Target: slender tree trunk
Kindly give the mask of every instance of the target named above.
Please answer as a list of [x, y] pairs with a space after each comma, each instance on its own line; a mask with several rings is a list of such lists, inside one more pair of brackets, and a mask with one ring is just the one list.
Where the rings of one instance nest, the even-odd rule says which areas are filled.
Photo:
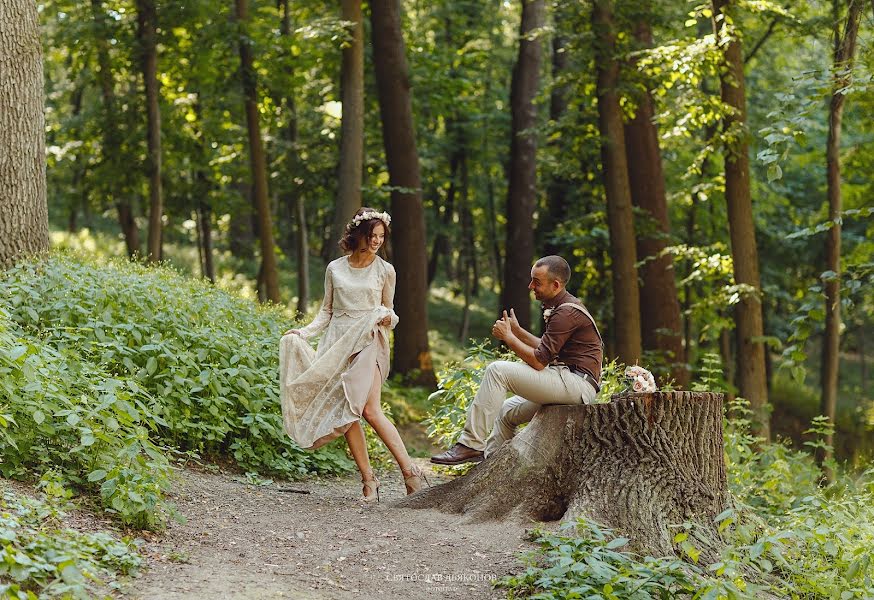
[[[496, 195], [493, 180], [489, 177], [486, 182], [487, 194], [488, 228], [490, 244], [494, 262], [494, 273], [503, 273], [503, 263], [497, 227]], [[500, 277], [493, 277], [493, 281], [497, 292], [500, 293], [501, 287], [501, 281]]]
[[115, 113], [115, 103], [114, 82], [109, 51], [109, 42], [110, 36], [106, 23], [107, 17], [101, 0], [91, 0], [92, 16], [97, 31], [95, 36], [99, 73], [98, 72], [103, 104], [103, 116], [102, 120], [103, 140], [101, 155], [105, 168], [110, 174], [109, 194], [116, 207], [121, 230], [125, 239], [128, 256], [134, 258], [140, 251], [139, 231], [135, 221], [133, 207], [114, 182], [116, 173], [121, 169], [121, 133], [116, 123], [118, 117]]
[[466, 150], [466, 137], [461, 140], [460, 153], [460, 179], [459, 183], [460, 191], [461, 243], [462, 267], [459, 271], [459, 275], [462, 279], [462, 286], [464, 298], [464, 306], [458, 338], [461, 343], [466, 341], [469, 333], [471, 305], [471, 298], [473, 291], [473, 283], [472, 278], [476, 257], [472, 231], [473, 227], [473, 216], [470, 204], [468, 162]]
[[[78, 213], [87, 198], [86, 187], [84, 183], [87, 162], [84, 152], [81, 148], [76, 154], [71, 186], [68, 226], [68, 233], [75, 233], [78, 229]], [[85, 84], [78, 84], [71, 97], [73, 119], [77, 120], [81, 113], [82, 103], [85, 88]], [[74, 139], [80, 139], [81, 131], [77, 126], [72, 133]]]
[[394, 371], [404, 374], [417, 373], [415, 380], [431, 387], [436, 383], [427, 336], [427, 266], [425, 225], [419, 164], [412, 113], [409, 73], [401, 27], [400, 7], [396, 0], [372, 0], [371, 7], [373, 56], [382, 126], [383, 139], [390, 178], [393, 221], [393, 246], [398, 285], [394, 304], [400, 320], [395, 332]]
[[272, 222], [267, 182], [266, 161], [260, 129], [256, 78], [250, 38], [246, 32], [248, 21], [248, 0], [235, 0], [236, 17], [240, 27], [239, 52], [241, 61], [242, 82], [248, 134], [250, 165], [254, 186], [255, 203], [258, 219], [258, 225], [261, 253], [261, 273], [264, 286], [266, 300], [276, 303], [281, 302], [273, 237]]
[[727, 204], [735, 283], [747, 287], [735, 309], [737, 344], [737, 373], [739, 394], [750, 402], [753, 412], [753, 433], [768, 440], [770, 436], [770, 430], [764, 346], [760, 275], [751, 199], [746, 117], [746, 103], [741, 41], [736, 31], [732, 16], [733, 0], [713, 0], [713, 28], [723, 55], [723, 69], [721, 73], [721, 101], [732, 110], [723, 119], [724, 132], [730, 141], [724, 149], [725, 161], [725, 194]]
[[138, 35], [141, 55], [141, 65], [145, 89], [147, 116], [147, 145], [148, 149], [147, 164], [149, 178], [150, 204], [147, 250], [147, 260], [152, 263], [162, 260], [162, 223], [163, 209], [161, 155], [161, 130], [159, 104], [159, 85], [157, 77], [157, 13], [154, 0], [137, 0]]
[[518, 58], [513, 70], [510, 95], [511, 113], [511, 137], [506, 210], [507, 219], [504, 272], [501, 299], [501, 308], [507, 310], [514, 308], [520, 324], [524, 329], [530, 329], [531, 302], [528, 287], [531, 267], [534, 259], [534, 214], [536, 203], [536, 187], [537, 111], [534, 101], [538, 90], [543, 49], [540, 36], [530, 39], [530, 35], [543, 27], [545, 18], [545, 0], [522, 0], [522, 11], [520, 29]]
[[341, 126], [339, 184], [331, 233], [333, 256], [340, 256], [340, 248], [336, 244], [342, 236], [345, 226], [352, 218], [362, 204], [361, 195], [364, 143], [364, 29], [361, 0], [341, 0], [342, 20], [353, 23], [349, 28], [350, 42], [342, 51], [341, 74], [342, 117]]
[[[552, 176], [547, 187], [547, 208], [545, 218], [541, 219], [540, 228], [544, 255], [562, 254], [562, 248], [550, 238], [557, 226], [566, 221], [570, 209], [572, 182], [566, 177], [558, 173]], [[561, 34], [556, 33], [552, 40], [552, 78], [554, 83], [550, 97], [550, 112], [549, 117], [554, 126], [560, 121], [567, 112], [569, 91], [567, 83], [557, 83], [568, 70], [570, 53], [567, 48], [567, 42]], [[562, 143], [561, 139], [557, 139], [549, 144], [560, 148]], [[573, 257], [564, 255], [573, 268]], [[557, 14], [555, 20], [559, 19]]]
[[[309, 239], [304, 199], [297, 183], [292, 181], [290, 191], [286, 193], [285, 203], [292, 211], [297, 232], [296, 243], [295, 247], [298, 270], [298, 297], [296, 310], [299, 315], [306, 315], [309, 299]], [[280, 102], [289, 116], [287, 125], [283, 131], [288, 148], [287, 155], [289, 173], [295, 174], [299, 171], [298, 156], [298, 120], [294, 98], [294, 89], [290, 94], [284, 95]], [[290, 37], [291, 32], [290, 19], [290, 10], [288, 0], [281, 0], [282, 13], [280, 27], [280, 32], [283, 37]], [[359, 24], [356, 29], [360, 29], [360, 5], [357, 19]], [[360, 166], [359, 164], [358, 178], [360, 187]], [[341, 174], [341, 190], [344, 185]], [[346, 109], [346, 100], [344, 99], [344, 112]]]
[[0, 268], [6, 268], [22, 257], [46, 251], [49, 247], [46, 185], [43, 57], [36, 4], [28, 0], [0, 0], [0, 158]]
[[621, 362], [630, 365], [639, 361], [641, 352], [640, 306], [636, 262], [635, 237], [621, 108], [619, 102], [619, 64], [615, 57], [615, 36], [612, 3], [608, 0], [594, 0], [592, 17], [596, 40], [597, 92], [603, 175], [607, 199], [607, 209], [612, 265], [612, 277], [614, 297], [614, 336], [617, 356]]
[[428, 268], [428, 283], [430, 287], [436, 277], [440, 259], [447, 256], [449, 265], [447, 276], [452, 277], [452, 271], [450, 251], [449, 234], [455, 210], [455, 199], [460, 159], [460, 151], [458, 145], [458, 138], [455, 121], [450, 119], [447, 124], [447, 137], [453, 146], [449, 157], [449, 184], [445, 201], [440, 204], [438, 227], [434, 240]]
[[201, 123], [203, 123], [201, 104], [201, 96], [197, 85], [194, 85], [194, 94], [196, 99], [193, 106], [197, 125], [200, 129], [197, 145], [199, 155], [194, 177], [195, 183], [196, 205], [198, 217], [198, 226], [203, 246], [203, 267], [202, 271], [203, 277], [208, 279], [211, 283], [215, 284], [215, 272], [213, 252], [212, 227], [212, 209], [210, 199], [211, 184], [206, 169], [209, 163], [208, 148]]
[[[826, 261], [825, 270], [831, 274], [824, 282], [826, 300], [825, 309], [825, 326], [822, 357], [822, 383], [820, 413], [828, 418], [834, 425], [838, 393], [841, 314], [840, 284], [841, 232], [840, 216], [842, 209], [840, 148], [843, 110], [845, 105], [846, 95], [840, 91], [851, 83], [857, 36], [863, 4], [861, 0], [850, 0], [843, 34], [840, 29], [839, 18], [835, 19], [833, 67], [833, 87], [829, 113], [829, 127], [826, 150], [828, 211], [829, 218], [833, 223], [826, 236]], [[818, 453], [817, 457], [820, 464], [833, 456], [833, 450], [829, 449]], [[833, 0], [835, 17], [839, 17], [841, 0]], [[833, 434], [827, 434], [824, 441], [829, 446], [833, 446]], [[834, 480], [834, 474], [827, 468], [825, 474], [828, 480]]]
[[[643, 284], [640, 294], [640, 312], [643, 349], [660, 352], [669, 360], [671, 378], [681, 388], [688, 387], [689, 377], [683, 343], [682, 328], [673, 261], [671, 254], [660, 255], [668, 245], [670, 227], [658, 135], [655, 123], [652, 98], [648, 90], [638, 98], [638, 106], [633, 119], [624, 126], [630, 189], [632, 203], [647, 213], [655, 225], [655, 231], [639, 231], [637, 239], [637, 259], [648, 261], [640, 268]], [[641, 21], [635, 27], [635, 37], [642, 47], [652, 47], [652, 34], [648, 23]], [[636, 69], [636, 59], [631, 63]]]

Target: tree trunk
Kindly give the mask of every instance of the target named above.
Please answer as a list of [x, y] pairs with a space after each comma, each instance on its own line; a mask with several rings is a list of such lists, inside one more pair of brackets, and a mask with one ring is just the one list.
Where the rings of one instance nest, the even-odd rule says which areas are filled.
[[748, 400], [754, 413], [752, 417], [752, 432], [766, 439], [770, 439], [770, 431], [764, 345], [760, 275], [751, 199], [746, 118], [746, 106], [741, 42], [730, 14], [732, 0], [713, 0], [713, 28], [723, 55], [723, 69], [721, 73], [721, 99], [731, 110], [723, 119], [723, 129], [729, 141], [723, 151], [725, 158], [725, 193], [727, 205], [735, 284], [747, 287], [735, 309], [737, 344], [737, 374], [739, 395]]
[[614, 336], [617, 356], [621, 362], [630, 365], [639, 361], [641, 353], [640, 305], [636, 261], [635, 237], [621, 108], [619, 102], [619, 64], [615, 57], [615, 35], [611, 1], [607, 0], [596, 0], [593, 5], [592, 21], [596, 37], [597, 93], [603, 176], [606, 194], [612, 266], [612, 279], [614, 302]]
[[[542, 52], [542, 39], [535, 33], [543, 27], [545, 18], [545, 0], [522, 0], [518, 58], [513, 70], [510, 95], [511, 113], [511, 137], [506, 210], [506, 238], [503, 283], [500, 308], [507, 310], [514, 309], [521, 326], [528, 330], [531, 326], [531, 301], [528, 286], [534, 255], [534, 214], [536, 203], [536, 186], [537, 110], [534, 102], [538, 91]], [[535, 32], [534, 39], [529, 38]]]
[[460, 513], [474, 520], [558, 521], [586, 516], [630, 538], [635, 549], [658, 556], [674, 554], [672, 525], [694, 520], [716, 537], [714, 518], [724, 509], [728, 499], [723, 441], [723, 395], [701, 392], [659, 392], [613, 396], [611, 403], [576, 406], [544, 406], [525, 429], [467, 475], [405, 499], [398, 504], [414, 508], [435, 508], [448, 513]]
[[120, 227], [125, 240], [128, 256], [133, 259], [140, 251], [139, 231], [135, 221], [133, 208], [130, 202], [120, 191], [114, 182], [117, 173], [121, 167], [121, 134], [116, 122], [118, 117], [115, 113], [115, 103], [114, 82], [109, 51], [110, 34], [105, 24], [107, 18], [101, 0], [91, 0], [93, 22], [97, 31], [95, 36], [99, 73], [98, 73], [103, 104], [102, 128], [103, 132], [103, 146], [101, 150], [101, 157], [109, 176], [109, 195], [116, 207]]
[[337, 243], [343, 235], [345, 226], [351, 219], [362, 204], [361, 195], [364, 143], [364, 27], [362, 13], [361, 0], [341, 0], [342, 20], [353, 23], [349, 28], [351, 42], [342, 50], [341, 77], [341, 89], [342, 109], [338, 195], [336, 201], [331, 231], [332, 249], [332, 257], [340, 256], [341, 251]]
[[[840, 284], [841, 230], [840, 217], [842, 208], [840, 149], [842, 119], [846, 96], [841, 90], [851, 84], [856, 42], [863, 2], [859, 0], [849, 0], [849, 7], [843, 34], [840, 30], [839, 19], [835, 18], [835, 38], [833, 74], [834, 79], [829, 114], [829, 128], [826, 147], [828, 212], [829, 218], [833, 223], [826, 236], [826, 260], [825, 271], [833, 274], [824, 280], [826, 301], [825, 306], [825, 326], [822, 357], [822, 381], [820, 414], [826, 416], [834, 425], [838, 392], [841, 313]], [[833, 456], [833, 449], [818, 451], [817, 458], [820, 464]], [[833, 444], [833, 433], [828, 433], [823, 440], [830, 448]], [[835, 17], [839, 17], [840, 0], [834, 0]], [[828, 480], [834, 480], [834, 474], [827, 468], [825, 474]]]
[[193, 107], [196, 120], [197, 136], [197, 146], [198, 154], [194, 178], [198, 221], [197, 225], [203, 246], [203, 256], [202, 273], [211, 283], [215, 284], [215, 272], [213, 252], [212, 225], [212, 209], [210, 199], [211, 183], [206, 169], [209, 163], [208, 148], [203, 129], [201, 125], [203, 123], [201, 101], [199, 86], [193, 84], [195, 100]]
[[[670, 366], [670, 378], [681, 388], [688, 387], [689, 375], [683, 343], [682, 327], [673, 260], [670, 254], [659, 256], [668, 245], [670, 230], [662, 162], [651, 94], [648, 89], [638, 99], [638, 107], [633, 119], [625, 127], [628, 172], [632, 203], [647, 213], [655, 225], [655, 229], [638, 232], [636, 249], [638, 260], [649, 260], [640, 268], [643, 284], [640, 294], [641, 329], [643, 349], [657, 351], [665, 356]], [[635, 37], [642, 47], [652, 47], [652, 32], [647, 22], [639, 22], [636, 26]], [[636, 58], [631, 64], [636, 65]]]
[[390, 178], [393, 221], [393, 246], [398, 285], [394, 304], [400, 320], [395, 332], [394, 371], [403, 374], [411, 374], [416, 371], [415, 381], [432, 387], [436, 383], [427, 336], [427, 266], [425, 224], [421, 193], [421, 182], [412, 113], [409, 73], [401, 27], [400, 6], [395, 0], [374, 0], [371, 4], [371, 15], [373, 56], [381, 118], [383, 139]]
[[[567, 219], [571, 206], [572, 182], [561, 173], [554, 173], [547, 186], [547, 207], [545, 218], [540, 219], [539, 226], [544, 255], [562, 254], [562, 247], [554, 242], [551, 237], [557, 227]], [[552, 77], [553, 85], [550, 96], [550, 106], [549, 117], [554, 128], [567, 112], [570, 91], [568, 83], [559, 83], [568, 71], [570, 55], [566, 39], [557, 31], [552, 38]], [[562, 9], [564, 5], [560, 3], [555, 8], [554, 21], [568, 17]], [[548, 143], [556, 148], [555, 152], [560, 153], [563, 142], [562, 138], [557, 138]], [[574, 263], [573, 256], [563, 256], [570, 264], [573, 272]]]
[[251, 174], [252, 174], [256, 209], [257, 213], [261, 255], [261, 271], [266, 300], [277, 304], [281, 302], [278, 279], [278, 274], [274, 247], [272, 221], [267, 183], [266, 161], [260, 130], [256, 78], [250, 38], [246, 31], [248, 20], [248, 0], [235, 0], [236, 18], [240, 27], [239, 49], [245, 109], [247, 124]]
[[[295, 249], [298, 269], [298, 297], [296, 311], [299, 315], [306, 315], [309, 301], [309, 244], [305, 205], [299, 186], [292, 177], [290, 190], [286, 195], [285, 202], [293, 214], [297, 232]], [[288, 172], [293, 175], [299, 171], [300, 167], [298, 159], [298, 121], [293, 89], [279, 101], [289, 115], [288, 123], [283, 132], [288, 148], [287, 152]], [[282, 13], [280, 27], [281, 36], [291, 37], [289, 0], [281, 0]], [[360, 29], [360, 8], [359, 6], [358, 21]], [[358, 178], [360, 189], [360, 167], [359, 165]], [[344, 112], [346, 109], [346, 103], [344, 99]], [[341, 175], [341, 190], [343, 184]]]
[[459, 342], [466, 343], [469, 334], [471, 303], [471, 297], [473, 293], [473, 284], [472, 277], [475, 270], [476, 255], [473, 234], [473, 216], [470, 204], [468, 160], [466, 149], [466, 143], [463, 139], [460, 148], [460, 177], [459, 186], [460, 190], [461, 252], [462, 264], [458, 274], [462, 279], [462, 287], [464, 298], [464, 304], [461, 322], [458, 335]]
[[161, 153], [161, 130], [159, 104], [159, 85], [157, 77], [157, 13], [154, 0], [137, 0], [138, 37], [141, 55], [141, 65], [145, 90], [147, 117], [147, 166], [149, 179], [150, 205], [147, 250], [147, 259], [150, 263], [162, 260], [162, 221], [163, 211]]
[[203, 276], [208, 279], [211, 283], [215, 284], [215, 271], [213, 255], [211, 219], [211, 207], [208, 201], [202, 199], [198, 201], [198, 214], [199, 220], [198, 225], [203, 247]]
[[444, 202], [439, 202], [439, 196], [436, 202], [439, 206], [438, 213], [438, 223], [428, 267], [428, 284], [431, 285], [436, 277], [441, 257], [448, 257], [447, 277], [452, 278], [452, 273], [450, 249], [450, 230], [455, 210], [455, 200], [461, 152], [457, 130], [457, 122], [453, 119], [447, 119], [446, 132], [452, 148], [449, 159], [449, 185]]
[[0, 268], [6, 268], [22, 257], [45, 251], [49, 249], [45, 156], [45, 139], [43, 59], [38, 16], [35, 3], [27, 0], [0, 0], [0, 101], [0, 207]]

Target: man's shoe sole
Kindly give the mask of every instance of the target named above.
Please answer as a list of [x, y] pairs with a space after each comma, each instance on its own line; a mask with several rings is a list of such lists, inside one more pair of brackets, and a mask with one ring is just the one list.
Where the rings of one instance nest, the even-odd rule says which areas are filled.
[[436, 464], [450, 466], [454, 466], [470, 462], [476, 463], [481, 462], [484, 458], [483, 454], [478, 456], [470, 457], [459, 460], [435, 460], [434, 456], [430, 460], [431, 463]]

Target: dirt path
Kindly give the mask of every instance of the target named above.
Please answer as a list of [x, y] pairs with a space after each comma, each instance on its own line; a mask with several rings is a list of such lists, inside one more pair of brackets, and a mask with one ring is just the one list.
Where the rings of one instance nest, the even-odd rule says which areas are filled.
[[468, 524], [458, 517], [432, 511], [394, 508], [393, 502], [404, 495], [399, 473], [383, 473], [380, 504], [365, 506], [357, 501], [361, 485], [352, 478], [259, 486], [246, 484], [241, 479], [187, 468], [181, 476], [172, 500], [187, 523], [172, 523], [168, 530], [142, 546], [146, 566], [140, 576], [126, 583], [123, 597], [147, 600], [241, 598], [345, 599], [350, 598], [410, 599], [445, 598], [469, 599], [504, 598], [504, 592], [492, 588], [490, 581], [523, 568], [518, 555], [531, 545], [523, 541], [525, 529], [517, 524], [498, 523]]

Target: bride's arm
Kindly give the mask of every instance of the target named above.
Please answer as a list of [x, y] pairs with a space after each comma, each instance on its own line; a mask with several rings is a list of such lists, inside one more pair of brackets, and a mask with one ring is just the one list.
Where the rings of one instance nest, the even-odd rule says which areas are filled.
[[311, 323], [301, 329], [297, 330], [304, 339], [307, 339], [317, 335], [327, 328], [332, 316], [333, 286], [330, 267], [325, 272], [324, 295], [322, 304], [318, 313]]
[[394, 329], [399, 322], [399, 318], [393, 309], [393, 303], [396, 284], [396, 273], [394, 267], [389, 263], [387, 263], [388, 269], [382, 291], [382, 305], [391, 310], [390, 321], [389, 328]]

